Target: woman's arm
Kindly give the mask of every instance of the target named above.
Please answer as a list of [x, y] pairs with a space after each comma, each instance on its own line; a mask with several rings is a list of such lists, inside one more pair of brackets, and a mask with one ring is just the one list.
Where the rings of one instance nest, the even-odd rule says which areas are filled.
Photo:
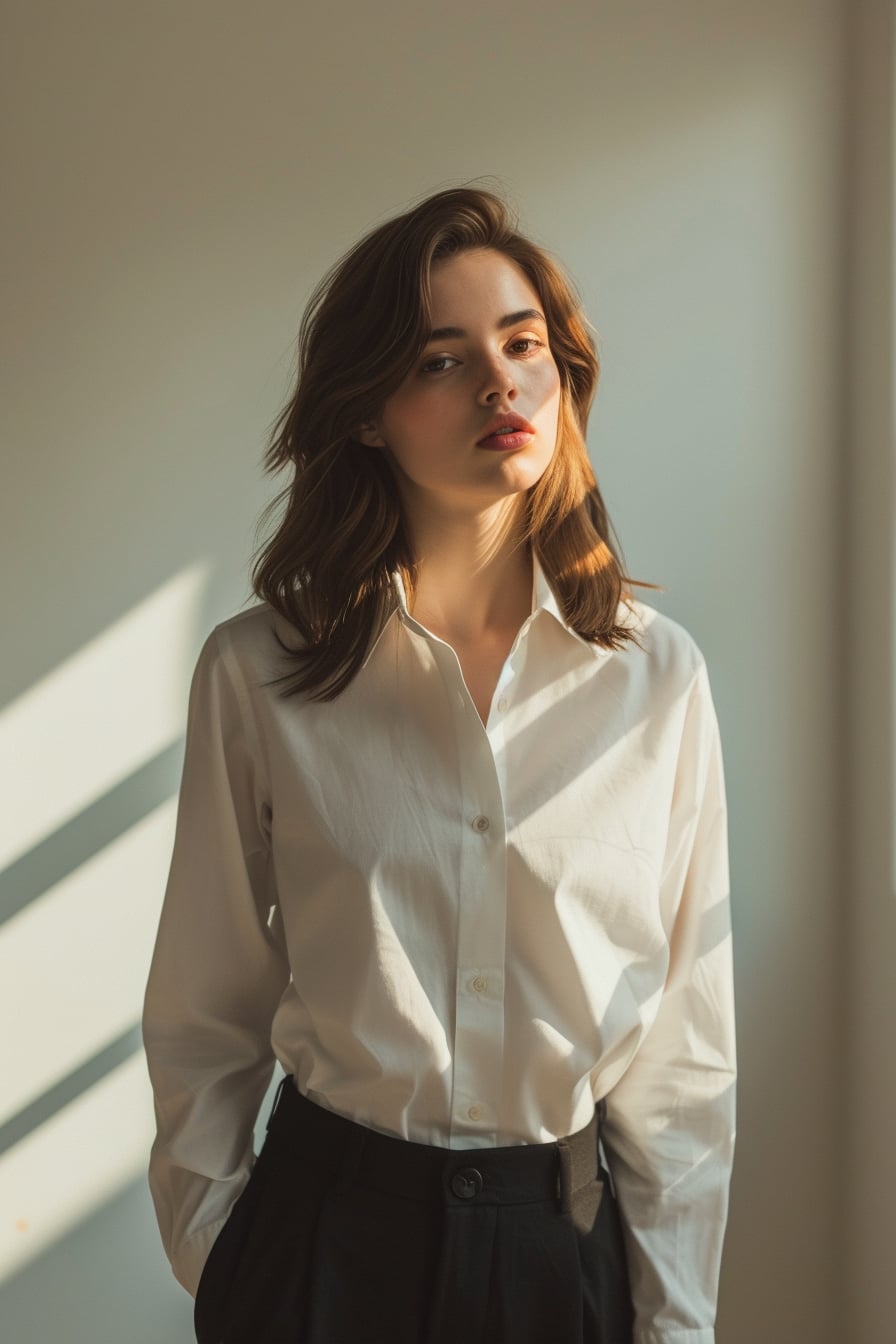
[[267, 923], [276, 898], [269, 842], [267, 792], [263, 763], [245, 688], [228, 674], [228, 633], [219, 627], [208, 637], [200, 653], [190, 688], [185, 752], [172, 859], [144, 1001], [143, 1035], [154, 1099], [157, 1130], [149, 1161], [149, 1183], [165, 1250], [177, 1280], [193, 1295], [209, 1249], [249, 1176], [254, 1160], [254, 1124], [275, 1064], [270, 1043], [270, 1023], [289, 977], [288, 958]]
[[705, 664], [701, 658], [689, 695], [677, 768], [660, 894], [669, 947], [668, 975], [655, 1018], [627, 1072], [607, 1097], [606, 1146], [623, 1216], [636, 1312], [635, 1344], [713, 1344], [718, 1282], [735, 1137], [735, 1050], [726, 800], [720, 737]]

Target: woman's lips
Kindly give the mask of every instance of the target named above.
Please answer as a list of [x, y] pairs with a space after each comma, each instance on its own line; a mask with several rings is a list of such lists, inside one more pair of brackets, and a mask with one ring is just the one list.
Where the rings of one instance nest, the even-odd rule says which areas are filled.
[[521, 448], [534, 437], [534, 433], [526, 431], [511, 431], [513, 432], [494, 434], [480, 441], [478, 446], [490, 450], [504, 451]]

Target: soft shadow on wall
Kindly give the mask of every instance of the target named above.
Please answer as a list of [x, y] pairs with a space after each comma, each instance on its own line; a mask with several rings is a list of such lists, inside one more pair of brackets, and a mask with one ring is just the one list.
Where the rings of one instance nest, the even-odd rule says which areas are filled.
[[202, 629], [210, 566], [200, 561], [179, 573], [0, 711], [0, 758], [29, 761], [14, 795], [4, 800], [5, 827], [0, 842], [0, 946], [6, 972], [0, 979], [0, 1018], [16, 1028], [4, 1033], [0, 1065], [5, 1082], [0, 1110], [0, 1254], [5, 1339], [55, 1339], [63, 1319], [70, 1344], [101, 1344], [127, 1338], [130, 1344], [153, 1344], [190, 1335], [191, 1301], [171, 1275], [160, 1249], [146, 1178], [146, 1163], [154, 1132], [152, 1102], [139, 1028], [142, 999], [173, 841], [188, 686]]

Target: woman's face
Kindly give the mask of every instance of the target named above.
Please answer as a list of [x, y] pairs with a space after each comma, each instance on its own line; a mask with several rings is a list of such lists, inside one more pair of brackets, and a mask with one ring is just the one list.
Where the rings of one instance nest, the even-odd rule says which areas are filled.
[[[452, 511], [479, 510], [534, 486], [548, 466], [556, 447], [561, 388], [560, 376], [551, 351], [540, 299], [517, 263], [492, 249], [477, 249], [437, 262], [431, 274], [433, 329], [456, 328], [455, 334], [435, 334], [404, 381], [386, 402], [378, 422], [361, 436], [366, 444], [386, 449], [395, 464], [402, 493], [411, 505], [422, 497]], [[497, 448], [479, 444], [493, 418], [508, 411], [525, 418], [534, 431], [520, 446]]]

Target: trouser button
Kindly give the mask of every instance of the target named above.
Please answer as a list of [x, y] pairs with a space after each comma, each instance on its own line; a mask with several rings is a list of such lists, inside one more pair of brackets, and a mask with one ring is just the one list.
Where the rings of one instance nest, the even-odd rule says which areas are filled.
[[452, 1191], [460, 1199], [470, 1199], [480, 1192], [483, 1186], [483, 1179], [481, 1174], [477, 1169], [469, 1167], [455, 1170], [450, 1182]]

